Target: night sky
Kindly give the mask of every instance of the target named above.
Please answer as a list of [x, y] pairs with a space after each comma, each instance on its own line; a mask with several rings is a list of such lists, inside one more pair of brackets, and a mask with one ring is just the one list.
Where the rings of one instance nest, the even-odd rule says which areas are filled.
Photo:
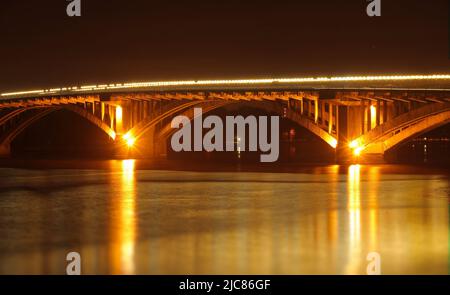
[[67, 0], [1, 0], [0, 8], [0, 92], [6, 91], [87, 84], [158, 80], [338, 75], [365, 74], [408, 74], [450, 73], [448, 18], [448, 0], [382, 0], [382, 16], [370, 18], [366, 13], [367, 0], [252, 1], [218, 0], [200, 1], [100, 0], [82, 0], [82, 16], [69, 18], [66, 14]]

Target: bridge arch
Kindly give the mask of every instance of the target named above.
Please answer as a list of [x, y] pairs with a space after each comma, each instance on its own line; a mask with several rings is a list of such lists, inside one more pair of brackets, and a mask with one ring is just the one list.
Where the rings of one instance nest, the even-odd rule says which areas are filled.
[[364, 149], [364, 153], [384, 153], [389, 150], [405, 142], [422, 134], [442, 126], [450, 122], [450, 110], [437, 114], [432, 115], [421, 120], [414, 122], [414, 125], [410, 126], [405, 130], [389, 137], [370, 144]]
[[[202, 114], [206, 114], [212, 111], [235, 102], [231, 101], [227, 101], [226, 100], [222, 101], [215, 101], [206, 105], [202, 108]], [[156, 136], [156, 139], [165, 141], [177, 130], [172, 128], [170, 123], [168, 123], [160, 130]], [[187, 110], [186, 109], [183, 113], [179, 114], [186, 117], [191, 121], [196, 118], [192, 108], [191, 108]]]
[[[336, 148], [337, 144], [337, 139], [310, 120], [288, 108], [285, 108], [281, 105], [277, 103], [264, 101], [248, 102], [224, 101], [217, 101], [202, 108], [202, 114], [205, 114], [217, 109], [233, 103], [237, 103], [241, 106], [247, 105], [250, 107], [265, 111], [275, 113], [282, 117], [286, 118], [295, 123], [305, 128], [324, 141], [333, 148]], [[172, 129], [169, 122], [156, 134], [155, 138], [159, 141], [165, 143], [168, 139], [176, 130]], [[194, 118], [194, 113], [191, 108], [180, 114], [188, 117], [191, 122]]]
[[253, 107], [270, 112], [276, 113], [282, 117], [286, 118], [295, 123], [305, 128], [324, 141], [333, 148], [336, 148], [338, 143], [337, 139], [319, 126], [310, 119], [296, 112], [291, 109], [275, 103], [266, 102], [262, 101], [255, 104], [251, 104]]
[[66, 105], [64, 106], [55, 106], [43, 107], [43, 106], [14, 110], [3, 117], [0, 122], [0, 126], [4, 124], [10, 120], [18, 116], [27, 111], [32, 110], [39, 109], [39, 111], [35, 114], [29, 118], [15, 126], [14, 128], [0, 138], [0, 154], [9, 154], [10, 150], [10, 146], [13, 140], [26, 129], [34, 123], [45, 117], [51, 113], [60, 110], [67, 110], [72, 112], [80, 116], [99, 128], [114, 140], [116, 136], [116, 134], [112, 128], [94, 115], [85, 109], [71, 105]]
[[[167, 110], [163, 112], [159, 115], [155, 117], [150, 117], [146, 119], [137, 124], [127, 132], [126, 136], [132, 136], [137, 139], [141, 137], [148, 132], [153, 132], [156, 125], [164, 120], [173, 116], [178, 113], [188, 110], [196, 106], [204, 106], [209, 107], [207, 106], [218, 104], [222, 105], [224, 101], [222, 100], [205, 101], [199, 100], [201, 101], [193, 101], [181, 104]], [[163, 129], [167, 129], [164, 126]]]
[[[10, 151], [11, 142], [21, 133], [27, 128], [35, 122], [46, 116], [56, 110], [55, 108], [43, 108], [33, 116], [22, 122], [16, 126], [8, 133], [0, 139], [0, 155], [9, 155]], [[15, 112], [16, 116], [23, 112]]]
[[109, 125], [104, 122], [99, 118], [90, 112], [83, 108], [78, 107], [73, 105], [67, 105], [63, 107], [64, 110], [68, 110], [78, 115], [87, 120], [99, 128], [108, 135], [111, 139], [115, 140], [116, 136], [116, 133]]
[[364, 154], [383, 154], [387, 151], [411, 139], [429, 131], [444, 125], [450, 122], [450, 103], [436, 103], [434, 104], [428, 105], [397, 117], [389, 122], [379, 126], [354, 141], [354, 145], [363, 147], [362, 152]]

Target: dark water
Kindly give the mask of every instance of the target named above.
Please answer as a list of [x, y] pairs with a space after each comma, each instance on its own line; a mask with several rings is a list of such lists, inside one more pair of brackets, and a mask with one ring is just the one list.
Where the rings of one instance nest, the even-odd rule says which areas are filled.
[[[368, 252], [378, 252], [381, 256], [381, 271], [385, 274], [449, 274], [449, 175], [447, 170], [405, 166], [342, 166], [274, 167], [262, 173], [246, 167], [230, 167], [215, 173], [207, 165], [177, 164], [162, 164], [130, 160], [118, 161], [19, 161], [1, 164], [9, 168], [0, 168], [0, 274], [65, 274], [66, 254], [73, 251], [81, 253], [83, 274], [311, 274], [366, 274]], [[188, 173], [193, 167], [200, 171]]]

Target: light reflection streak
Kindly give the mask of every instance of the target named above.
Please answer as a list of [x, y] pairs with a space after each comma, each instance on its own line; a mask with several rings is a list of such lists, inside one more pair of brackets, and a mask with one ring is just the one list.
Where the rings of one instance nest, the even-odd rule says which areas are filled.
[[[369, 252], [380, 252], [382, 274], [448, 274], [449, 229], [448, 176], [403, 173], [405, 167], [379, 166], [351, 166], [343, 176], [341, 167], [318, 167], [308, 174], [228, 173], [196, 173], [176, 171], [143, 171], [141, 177], [152, 181], [138, 182], [134, 168], [139, 162], [129, 161], [111, 161], [111, 173], [75, 171], [88, 182], [79, 187], [77, 178], [73, 189], [61, 191], [59, 185], [52, 189], [52, 198], [43, 198], [34, 191], [18, 191], [28, 198], [26, 202], [5, 190], [1, 194], [11, 210], [0, 216], [0, 235], [9, 237], [0, 246], [12, 248], [0, 253], [0, 274], [62, 274], [61, 263], [65, 261], [66, 250], [82, 250], [82, 274], [206, 274], [365, 274], [368, 262], [366, 258]], [[40, 174], [14, 175], [2, 180], [8, 183], [38, 186], [62, 183], [65, 188], [72, 173]], [[68, 220], [79, 226], [61, 236], [70, 248], [62, 247], [55, 226]], [[31, 225], [26, 237], [8, 222]], [[21, 251], [25, 238], [36, 245], [28, 251]], [[144, 192], [152, 198], [137, 199], [138, 192]], [[98, 186], [91, 186], [103, 178], [111, 181]], [[64, 210], [50, 210], [61, 206]], [[109, 238], [105, 244], [103, 234]], [[47, 249], [42, 248], [43, 243], [48, 245]], [[78, 239], [80, 244], [71, 244]]]
[[368, 172], [369, 196], [369, 209], [368, 207], [369, 213], [369, 243], [370, 251], [378, 251], [378, 213], [379, 215], [378, 208], [378, 202], [379, 190], [378, 192], [380, 177], [380, 171], [379, 167], [370, 167]]
[[114, 222], [113, 245], [112, 253], [113, 257], [113, 274], [135, 274], [135, 251], [136, 229], [136, 224], [135, 203], [136, 193], [135, 189], [136, 185], [135, 180], [135, 160], [122, 160], [121, 167], [122, 172], [120, 181], [119, 195], [115, 197], [115, 202], [117, 212], [117, 216], [115, 216]]
[[[339, 236], [338, 229], [338, 206], [339, 208], [338, 200], [338, 196], [337, 194], [330, 198], [328, 209], [328, 239], [330, 243], [334, 246], [337, 242]], [[328, 171], [330, 179], [330, 182], [334, 188], [334, 191], [337, 191], [337, 186], [339, 182], [339, 165], [334, 165], [330, 167]]]
[[348, 258], [351, 263], [352, 264], [346, 265], [351, 268], [346, 270], [349, 273], [356, 273], [356, 270], [352, 267], [358, 265], [357, 258], [359, 254], [359, 248], [361, 240], [361, 206], [360, 199], [361, 201], [360, 182], [360, 165], [350, 165], [348, 172], [348, 197], [347, 208], [349, 216], [349, 256]]

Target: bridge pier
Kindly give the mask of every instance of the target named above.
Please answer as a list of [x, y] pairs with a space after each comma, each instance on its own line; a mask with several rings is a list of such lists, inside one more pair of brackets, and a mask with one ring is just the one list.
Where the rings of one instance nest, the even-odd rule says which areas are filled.
[[167, 144], [166, 140], [159, 140], [156, 138], [156, 134], [155, 129], [151, 131], [147, 132], [145, 136], [143, 137], [142, 138], [142, 142], [146, 142], [146, 146], [143, 149], [138, 146], [137, 148], [140, 155], [140, 156], [148, 158], [165, 158], [167, 155]]
[[341, 164], [349, 164], [353, 162], [354, 161], [354, 157], [351, 150], [344, 144], [338, 144], [337, 148], [336, 149], [336, 163]]
[[355, 155], [352, 149], [351, 149], [346, 145], [342, 145], [337, 147], [336, 152], [336, 163], [341, 164], [382, 164], [386, 163], [385, 156], [384, 158], [384, 153], [364, 153], [359, 155]]
[[154, 159], [158, 159], [163, 158], [167, 156], [167, 142], [163, 140], [158, 141], [156, 137], [157, 135], [155, 128], [151, 128], [143, 134], [132, 146], [127, 145], [127, 141], [123, 138], [119, 138], [113, 143], [115, 146], [115, 150], [114, 157], [121, 159], [137, 158]]
[[370, 154], [366, 153], [357, 157], [357, 163], [364, 164], [385, 164], [386, 162], [384, 155], [385, 154], [374, 154], [376, 153]]

